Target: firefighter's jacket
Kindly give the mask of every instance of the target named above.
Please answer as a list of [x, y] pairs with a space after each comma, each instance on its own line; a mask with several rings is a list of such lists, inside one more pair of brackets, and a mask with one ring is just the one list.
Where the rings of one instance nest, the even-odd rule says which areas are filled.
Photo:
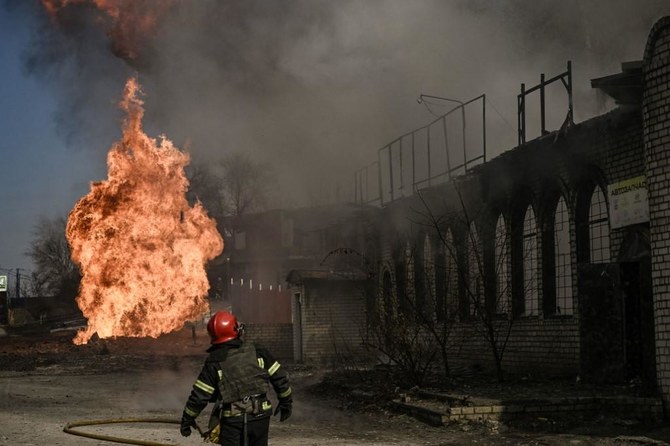
[[[221, 394], [219, 387], [222, 371], [220, 363], [225, 362], [230, 349], [237, 349], [242, 346], [243, 340], [235, 339], [224, 343], [213, 345], [207, 350], [209, 354], [199, 375], [193, 386], [192, 390], [184, 409], [186, 415], [196, 418], [209, 402], [220, 402]], [[288, 374], [266, 349], [259, 346], [255, 346], [258, 365], [266, 371], [270, 382], [280, 402], [291, 404], [292, 400], [292, 391], [290, 386]], [[262, 415], [271, 416], [271, 405], [267, 398], [262, 398]], [[229, 405], [222, 405], [221, 410], [221, 417], [231, 416]]]

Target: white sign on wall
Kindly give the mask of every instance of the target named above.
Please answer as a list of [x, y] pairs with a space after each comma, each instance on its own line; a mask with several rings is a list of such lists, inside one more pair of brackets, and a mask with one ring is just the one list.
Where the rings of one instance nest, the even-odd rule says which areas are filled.
[[7, 276], [5, 275], [0, 275], [0, 292], [6, 292], [7, 290]]
[[639, 176], [611, 184], [607, 186], [610, 212], [610, 224], [613, 229], [635, 224], [649, 222], [649, 212], [646, 181], [646, 176]]

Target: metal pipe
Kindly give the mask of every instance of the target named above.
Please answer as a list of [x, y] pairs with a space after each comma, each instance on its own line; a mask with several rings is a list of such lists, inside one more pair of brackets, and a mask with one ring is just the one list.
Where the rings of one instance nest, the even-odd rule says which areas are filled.
[[482, 116], [483, 120], [482, 122], [483, 136], [482, 134], [483, 140], [483, 150], [484, 164], [486, 161], [486, 106], [485, 108], [486, 101], [485, 94], [484, 94], [480, 97], [482, 97]]
[[383, 207], [384, 203], [383, 198], [383, 194], [382, 173], [382, 168], [380, 150], [379, 152], [378, 150], [378, 158], [377, 162], [378, 170], [378, 176], [379, 196], [380, 206]]
[[423, 98], [430, 98], [443, 100], [458, 103], [462, 106], [464, 104], [462, 101], [454, 99], [436, 96], [430, 95], [420, 94], [419, 99], [418, 97], [417, 102], [421, 103], [423, 102]]
[[403, 158], [402, 153], [403, 151], [402, 138], [400, 139], [399, 156], [399, 164], [400, 184], [400, 190], [404, 189], [403, 168]]
[[446, 123], [446, 118], [444, 115], [442, 118], [444, 136], [445, 140], [446, 159], [447, 165], [448, 178], [451, 179], [451, 171], [450, 156], [449, 152], [448, 135], [448, 131]]
[[525, 88], [525, 84], [521, 82], [521, 92], [518, 98], [518, 144], [521, 145], [525, 143], [525, 95], [526, 93]]
[[569, 109], [570, 118], [572, 121], [573, 117], [573, 108], [572, 85], [572, 76], [571, 63], [570, 59], [567, 63], [567, 89], [568, 93]]
[[430, 127], [427, 127], [427, 148], [428, 180], [428, 185], [430, 188], [431, 184], [431, 178], [432, 174], [431, 163], [431, 156], [430, 135]]
[[540, 95], [541, 118], [541, 135], [544, 135], [546, 133], [545, 110], [545, 74], [541, 72]]
[[462, 119], [462, 134], [463, 148], [464, 160], [465, 170], [467, 173], [467, 165], [468, 161], [467, 156], [466, 133], [466, 126], [465, 107], [461, 105], [461, 111], [462, 111], [461, 115]]
[[393, 142], [388, 146], [389, 158], [389, 169], [390, 191], [390, 201], [394, 201], [394, 188], [393, 171], [392, 150], [392, 146]]
[[416, 188], [416, 173], [415, 152], [415, 133], [413, 132], [411, 133], [412, 137], [412, 143], [411, 147], [412, 159], [412, 184], [413, 192]]

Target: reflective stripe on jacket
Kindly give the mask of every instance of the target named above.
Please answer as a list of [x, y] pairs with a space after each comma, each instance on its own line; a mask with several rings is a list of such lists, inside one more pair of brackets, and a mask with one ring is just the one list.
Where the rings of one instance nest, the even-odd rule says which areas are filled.
[[[230, 349], [236, 349], [242, 346], [243, 340], [235, 339], [225, 343], [212, 345], [208, 350], [209, 354], [194, 384], [190, 395], [184, 409], [185, 413], [196, 418], [209, 402], [216, 402], [222, 398], [218, 387], [221, 371], [219, 363], [225, 360]], [[288, 374], [267, 350], [261, 346], [255, 345], [258, 365], [267, 371], [269, 381], [280, 400], [292, 401], [292, 394]], [[268, 403], [263, 404], [263, 408], [270, 412], [272, 406]], [[228, 408], [223, 407], [224, 414]]]

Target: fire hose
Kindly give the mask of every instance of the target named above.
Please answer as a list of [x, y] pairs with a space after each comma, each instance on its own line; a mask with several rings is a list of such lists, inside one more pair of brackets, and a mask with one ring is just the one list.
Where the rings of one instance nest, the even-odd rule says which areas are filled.
[[[63, 429], [64, 433], [111, 442], [136, 445], [149, 446], [175, 446], [175, 443], [167, 443], [130, 439], [85, 432], [73, 429], [78, 427], [108, 424], [147, 423], [156, 423], [179, 424], [181, 420], [161, 418], [129, 418], [125, 419], [113, 419], [91, 420], [74, 421], [67, 424]], [[206, 439], [208, 432], [204, 432], [195, 422], [194, 425], [202, 437]]]

